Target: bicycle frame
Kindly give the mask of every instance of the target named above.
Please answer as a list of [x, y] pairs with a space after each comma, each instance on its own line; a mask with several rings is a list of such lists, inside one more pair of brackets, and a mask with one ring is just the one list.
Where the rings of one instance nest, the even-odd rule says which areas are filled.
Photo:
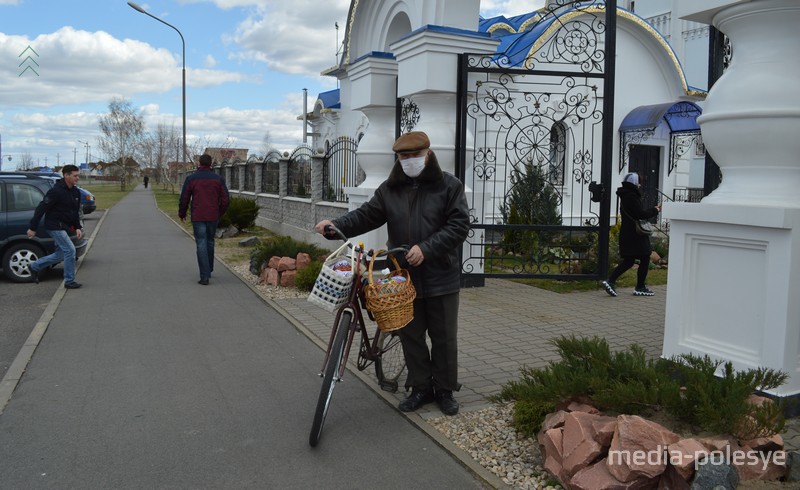
[[[350, 323], [345, 352], [338, 370], [337, 379], [341, 379], [344, 374], [352, 345], [357, 330], [360, 331], [363, 344], [368, 347], [363, 352], [364, 358], [373, 363], [381, 354], [378, 342], [380, 331], [376, 325], [376, 333], [371, 339], [364, 319], [363, 312], [365, 308], [365, 299], [363, 289], [362, 265], [364, 261], [363, 257], [364, 253], [361, 246], [352, 247], [356, 254], [356, 266], [354, 272], [354, 284], [349, 294], [347, 302], [338, 308], [322, 365], [320, 375], [324, 372], [330, 357], [331, 346], [338, 330], [342, 313], [348, 310], [352, 312], [352, 319]], [[370, 364], [365, 364], [358, 367], [360, 371], [364, 369]], [[376, 256], [370, 260], [376, 260]]]

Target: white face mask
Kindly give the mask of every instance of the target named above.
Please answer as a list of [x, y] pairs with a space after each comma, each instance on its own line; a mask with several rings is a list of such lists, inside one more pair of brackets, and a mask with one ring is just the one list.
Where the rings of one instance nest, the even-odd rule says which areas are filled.
[[410, 178], [415, 178], [419, 176], [425, 167], [426, 156], [417, 157], [400, 160], [403, 172]]

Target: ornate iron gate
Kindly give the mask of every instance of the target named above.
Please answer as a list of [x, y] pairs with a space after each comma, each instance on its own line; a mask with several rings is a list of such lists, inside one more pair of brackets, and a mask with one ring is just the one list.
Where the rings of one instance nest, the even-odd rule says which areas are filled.
[[327, 201], [348, 202], [348, 196], [344, 191], [344, 187], [355, 187], [363, 182], [366, 176], [357, 161], [357, 153], [358, 144], [354, 139], [347, 137], [341, 137], [332, 144], [328, 145], [323, 162], [323, 199]]
[[472, 223], [462, 264], [464, 285], [480, 285], [485, 277], [576, 279], [597, 279], [605, 277], [608, 267], [609, 195], [612, 162], [613, 120], [613, 86], [616, 16], [606, 14], [603, 2], [570, 2], [563, 0], [554, 3], [529, 30], [517, 34], [503, 54], [461, 54], [458, 95], [459, 109], [456, 171], [468, 190]]

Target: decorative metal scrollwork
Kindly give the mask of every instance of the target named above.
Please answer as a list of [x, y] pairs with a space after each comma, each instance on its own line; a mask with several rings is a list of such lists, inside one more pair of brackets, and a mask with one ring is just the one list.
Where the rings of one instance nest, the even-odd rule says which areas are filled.
[[692, 132], [690, 133], [677, 133], [671, 135], [670, 161], [669, 162], [668, 175], [670, 175], [677, 165], [677, 163], [690, 149], [695, 148], [698, 142], [702, 142], [702, 138], [700, 132]]
[[400, 130], [401, 135], [412, 131], [418, 122], [420, 117], [419, 107], [411, 99], [405, 98], [401, 98]]
[[644, 129], [640, 130], [623, 131], [621, 138], [622, 139], [619, 168], [621, 174], [629, 163], [630, 149], [631, 145], [635, 145], [639, 144], [653, 136], [655, 132], [654, 129]]

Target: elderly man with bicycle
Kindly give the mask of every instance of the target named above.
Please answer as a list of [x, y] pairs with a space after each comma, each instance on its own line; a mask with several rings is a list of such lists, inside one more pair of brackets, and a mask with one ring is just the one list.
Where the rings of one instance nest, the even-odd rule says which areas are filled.
[[[412, 392], [399, 406], [400, 411], [411, 412], [426, 404], [436, 402], [445, 415], [457, 415], [459, 408], [452, 391], [458, 391], [457, 337], [460, 277], [460, 248], [469, 230], [468, 208], [462, 183], [453, 175], [443, 172], [430, 148], [429, 138], [424, 132], [416, 131], [401, 135], [392, 146], [397, 158], [387, 180], [380, 185], [371, 199], [359, 208], [333, 220], [322, 220], [314, 229], [325, 236], [325, 226], [332, 224], [348, 236], [358, 236], [387, 224], [389, 249], [405, 244], [410, 247], [405, 259], [416, 291], [413, 321], [399, 331], [408, 370], [406, 389], [411, 388]], [[426, 341], [426, 335], [432, 340], [430, 350]]]

